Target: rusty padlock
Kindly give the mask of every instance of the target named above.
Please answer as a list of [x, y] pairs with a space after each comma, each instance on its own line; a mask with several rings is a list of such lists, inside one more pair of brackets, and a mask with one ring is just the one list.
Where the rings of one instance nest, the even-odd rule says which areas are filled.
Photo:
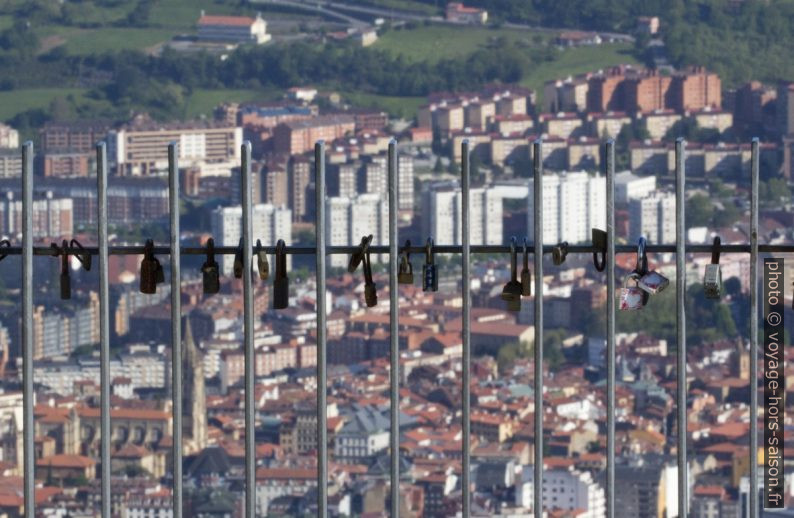
[[268, 279], [269, 275], [269, 265], [267, 255], [262, 246], [261, 242], [258, 238], [256, 244], [257, 267], [260, 280], [264, 281]]
[[407, 240], [400, 256], [400, 262], [398, 274], [398, 284], [413, 284], [414, 279], [412, 267], [410, 260], [410, 240]]

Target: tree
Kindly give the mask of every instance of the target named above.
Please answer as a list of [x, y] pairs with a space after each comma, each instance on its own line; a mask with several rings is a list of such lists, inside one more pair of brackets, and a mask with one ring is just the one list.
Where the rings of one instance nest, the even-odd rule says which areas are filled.
[[700, 194], [696, 194], [687, 200], [686, 209], [687, 228], [707, 226], [713, 217], [714, 211], [714, 207], [709, 197]]

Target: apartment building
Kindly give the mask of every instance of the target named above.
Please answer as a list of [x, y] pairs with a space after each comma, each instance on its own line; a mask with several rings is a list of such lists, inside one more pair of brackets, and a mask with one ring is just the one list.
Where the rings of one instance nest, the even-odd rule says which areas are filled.
[[355, 131], [355, 123], [354, 118], [348, 115], [327, 115], [305, 120], [291, 121], [278, 124], [273, 131], [273, 148], [275, 152], [287, 155], [301, 154], [313, 150], [315, 143], [319, 140], [323, 140], [329, 143]]
[[615, 200], [617, 203], [626, 204], [632, 201], [644, 198], [650, 195], [656, 191], [656, 175], [638, 176], [630, 171], [623, 171], [615, 174]]
[[668, 244], [675, 241], [675, 195], [671, 193], [656, 192], [643, 198], [629, 200], [629, 242], [635, 242], [641, 236], [645, 236], [650, 244]]
[[20, 151], [17, 149], [6, 149], [0, 148], [0, 178], [13, 178], [17, 179], [21, 177], [22, 169], [22, 160]]
[[461, 2], [449, 2], [446, 7], [446, 20], [459, 23], [470, 24], [485, 24], [488, 19], [488, 14], [487, 10], [466, 6]]
[[587, 119], [588, 125], [590, 129], [590, 135], [599, 138], [616, 138], [620, 132], [623, 126], [631, 123], [631, 118], [624, 112], [608, 112], [604, 113], [600, 113], [588, 114]]
[[[326, 201], [326, 207], [327, 221], [326, 236], [328, 246], [358, 245], [363, 236], [373, 234], [372, 245], [387, 245], [389, 237], [389, 227], [388, 201], [378, 194], [362, 194], [352, 197], [329, 197]], [[330, 267], [346, 267], [349, 257], [337, 254], [329, 256], [328, 263]], [[384, 259], [378, 254], [370, 256], [373, 262], [380, 262]]]
[[288, 173], [285, 165], [279, 164], [273, 164], [266, 167], [262, 174], [263, 180], [263, 187], [262, 191], [263, 197], [263, 202], [278, 207], [287, 207], [289, 204], [289, 188]]
[[198, 122], [162, 124], [144, 117], [136, 117], [132, 122], [108, 133], [108, 155], [119, 176], [149, 176], [165, 174], [168, 166], [168, 145], [172, 142], [177, 142], [179, 146], [179, 168], [193, 167], [200, 170], [202, 176], [230, 176], [232, 168], [239, 167], [243, 128], [223, 122], [202, 121]]
[[543, 125], [544, 130], [547, 134], [564, 139], [583, 135], [585, 130], [583, 120], [577, 113], [569, 112], [560, 112], [551, 114], [541, 114], [538, 118], [538, 122]]
[[[271, 246], [282, 238], [288, 246], [292, 243], [292, 217], [290, 209], [284, 207], [277, 207], [271, 204], [255, 204], [252, 210], [252, 222], [254, 239], [260, 239], [263, 244]], [[212, 233], [214, 237], [216, 246], [238, 246], [242, 232], [242, 207], [238, 206], [219, 207], [212, 212], [211, 219]], [[218, 258], [223, 275], [231, 275], [233, 268], [234, 256], [225, 255]], [[288, 267], [291, 262], [291, 257], [287, 257]]]
[[[545, 174], [543, 180], [543, 239], [545, 243], [557, 243], [566, 241], [572, 244], [589, 241], [592, 227], [605, 228], [605, 217], [606, 180], [604, 176], [589, 174], [585, 172], [563, 172], [552, 174]], [[527, 227], [530, 240], [534, 234], [534, 179], [530, 178], [528, 182], [528, 212]]]
[[572, 170], [575, 169], [585, 169], [592, 170], [597, 168], [600, 164], [601, 153], [602, 153], [600, 140], [596, 138], [579, 137], [581, 138], [569, 140], [567, 151], [568, 151], [567, 168]]
[[308, 200], [308, 189], [312, 172], [312, 163], [308, 156], [292, 156], [288, 164], [288, 178], [289, 206], [292, 211], [293, 222], [298, 222], [303, 221], [309, 216], [308, 212], [308, 208], [313, 206], [313, 200]]
[[682, 116], [671, 109], [658, 109], [648, 112], [639, 112], [635, 114], [635, 119], [643, 123], [648, 133], [650, 139], [655, 140], [661, 140], [674, 125], [682, 119]]
[[[47, 238], [71, 238], [74, 226], [74, 201], [69, 198], [55, 198], [52, 191], [47, 191], [44, 198], [33, 200], [33, 237], [38, 239]], [[15, 199], [14, 192], [8, 191], [4, 200], [0, 200], [0, 234], [14, 237], [21, 236], [22, 230], [22, 199]]]
[[697, 110], [692, 110], [685, 112], [685, 116], [693, 118], [700, 128], [711, 129], [715, 129], [721, 133], [734, 126], [733, 113], [729, 111], [707, 106]]
[[317, 108], [312, 106], [285, 104], [274, 104], [272, 105], [245, 105], [235, 111], [235, 117], [232, 122], [237, 123], [242, 126], [252, 126], [267, 129], [275, 128], [278, 124], [297, 121], [308, 120], [317, 115]]
[[487, 100], [477, 100], [469, 103], [464, 110], [465, 125], [475, 130], [479, 130], [486, 129], [490, 121], [496, 114], [496, 105], [493, 101]]
[[111, 127], [110, 121], [98, 119], [69, 122], [47, 122], [39, 132], [41, 151], [45, 155], [50, 153], [67, 151], [75, 153], [95, 153], [95, 147], [96, 143], [105, 139]]
[[[423, 187], [421, 204], [422, 210], [422, 235], [433, 237], [436, 244], [460, 245], [462, 238], [461, 206], [462, 202], [461, 191], [457, 182], [436, 182], [427, 184]], [[503, 215], [502, 196], [499, 191], [488, 187], [470, 189], [470, 241], [472, 245], [487, 244], [503, 243]]]
[[[598, 518], [604, 516], [606, 512], [606, 504], [605, 491], [593, 478], [590, 472], [577, 470], [571, 467], [568, 468], [554, 468], [544, 470], [542, 495], [544, 508], [568, 511], [576, 511], [577, 518]], [[515, 502], [517, 507], [531, 509], [533, 505], [534, 467], [530, 465], [523, 467], [520, 477], [516, 482]]]

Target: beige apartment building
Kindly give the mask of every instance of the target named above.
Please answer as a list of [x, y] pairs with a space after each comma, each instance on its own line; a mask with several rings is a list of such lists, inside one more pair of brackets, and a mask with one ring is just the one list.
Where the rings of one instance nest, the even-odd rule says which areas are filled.
[[562, 112], [554, 114], [541, 114], [539, 117], [539, 123], [544, 125], [545, 132], [553, 136], [559, 137], [563, 139], [567, 139], [573, 136], [577, 136], [583, 129], [583, 121], [576, 113], [566, 112]]
[[242, 128], [222, 122], [161, 123], [147, 119], [139, 118], [130, 123], [108, 133], [109, 160], [116, 166], [117, 174], [121, 176], [148, 176], [161, 174], [167, 171], [168, 163], [168, 146], [171, 141], [179, 144], [179, 168], [193, 167], [200, 171], [201, 176], [230, 176], [232, 168], [239, 167], [243, 134]]
[[666, 134], [677, 122], [681, 120], [682, 116], [669, 108], [664, 110], [656, 110], [645, 113], [638, 113], [636, 116], [637, 120], [643, 121], [651, 139], [656, 140], [662, 139]]

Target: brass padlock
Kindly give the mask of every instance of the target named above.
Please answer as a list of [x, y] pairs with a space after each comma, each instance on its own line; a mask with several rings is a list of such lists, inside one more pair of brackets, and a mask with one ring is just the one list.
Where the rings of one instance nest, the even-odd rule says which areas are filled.
[[207, 258], [202, 267], [203, 293], [209, 295], [216, 294], [220, 291], [219, 266], [214, 256], [214, 241], [211, 237], [207, 242]]
[[521, 283], [518, 282], [517, 277], [517, 261], [516, 238], [512, 236], [510, 248], [511, 262], [511, 280], [504, 286], [501, 298], [507, 302], [507, 309], [511, 311], [520, 311], [520, 304], [522, 292], [523, 291]]
[[407, 240], [401, 256], [398, 275], [398, 284], [413, 284], [414, 280], [412, 265], [410, 261], [410, 240]]
[[527, 240], [528, 239], [524, 238], [523, 245], [523, 267], [521, 272], [521, 276], [522, 296], [531, 296], [532, 293], [531, 288], [531, 275], [530, 271], [528, 267], [528, 245]]
[[370, 255], [368, 250], [363, 259], [363, 263], [365, 278], [365, 287], [364, 291], [365, 295], [365, 300], [367, 307], [373, 307], [377, 305], [378, 301], [377, 296], [376, 285], [373, 280], [372, 275], [370, 259]]
[[715, 236], [713, 244], [712, 259], [712, 264], [705, 265], [704, 288], [706, 298], [713, 299], [718, 299], [721, 297], [722, 285], [722, 280], [721, 269], [719, 263], [721, 241], [719, 236]]
[[434, 244], [432, 237], [429, 237], [426, 243], [426, 259], [423, 265], [423, 291], [429, 291], [438, 292], [438, 277], [436, 267], [434, 263], [433, 252], [432, 248]]
[[554, 265], [560, 266], [564, 263], [568, 253], [568, 242], [563, 242], [553, 247], [552, 252], [552, 257]]
[[140, 292], [146, 294], [152, 294], [156, 293], [156, 287], [158, 275], [157, 271], [158, 267], [158, 263], [153, 256], [153, 240], [147, 240], [144, 249], [144, 257], [141, 262], [140, 271]]
[[269, 275], [269, 265], [267, 255], [262, 246], [261, 241], [257, 238], [256, 246], [257, 266], [260, 280], [264, 281], [268, 279]]
[[[634, 271], [625, 278], [620, 297], [620, 304], [619, 309], [624, 311], [637, 310], [641, 309], [645, 306], [647, 294], [637, 285], [639, 277]], [[629, 281], [634, 281], [635, 285], [633, 286], [627, 286]]]
[[237, 248], [235, 253], [233, 265], [233, 274], [235, 278], [240, 279], [243, 277], [243, 238], [241, 237]]
[[273, 305], [274, 309], [284, 309], [288, 307], [289, 303], [289, 280], [287, 274], [286, 261], [285, 242], [279, 238], [276, 245], [275, 264], [275, 269], [273, 295]]

